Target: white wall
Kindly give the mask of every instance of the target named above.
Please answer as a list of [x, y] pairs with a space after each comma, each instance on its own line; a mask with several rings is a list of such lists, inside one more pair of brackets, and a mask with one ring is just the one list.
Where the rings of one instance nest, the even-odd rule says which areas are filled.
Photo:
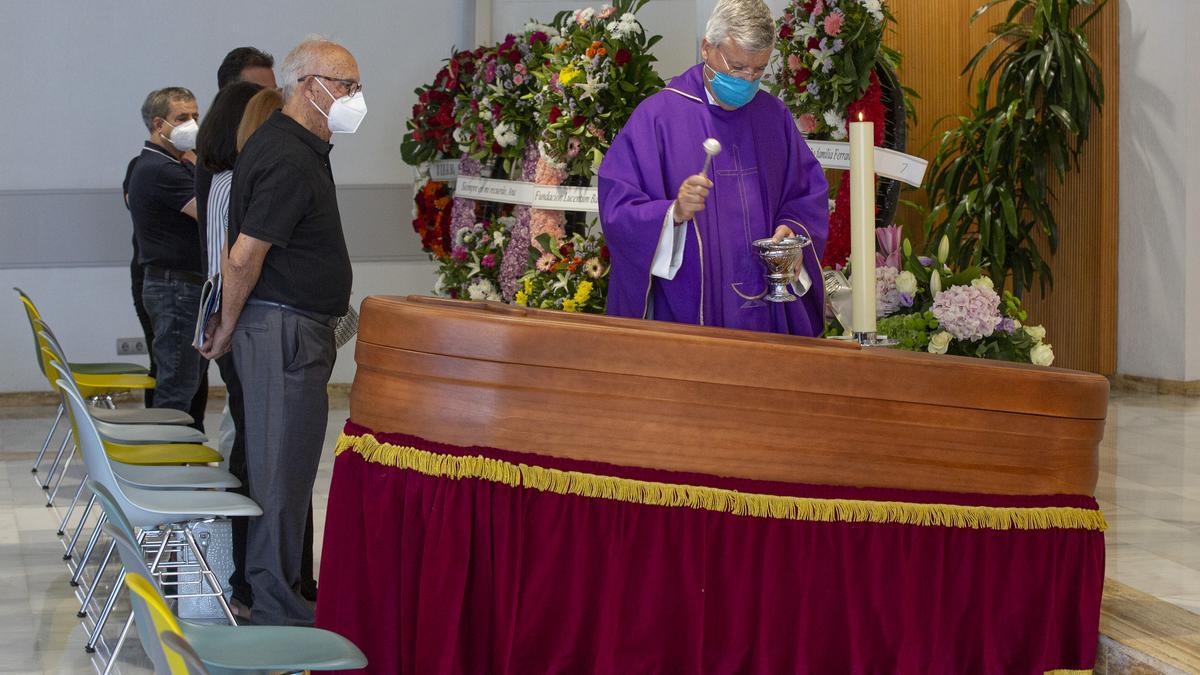
[[[115, 357], [115, 340], [121, 337], [141, 337], [141, 329], [132, 308], [129, 287], [129, 271], [127, 267], [91, 267], [71, 269], [0, 269], [0, 288], [21, 287], [34, 301], [63, 344], [69, 358], [74, 361], [129, 361], [147, 364], [146, 357]], [[16, 294], [10, 291], [0, 304], [0, 337], [4, 358], [0, 359], [0, 392], [46, 391], [47, 385], [34, 363], [32, 337]], [[426, 294], [430, 292], [433, 278], [433, 263], [362, 263], [354, 264], [355, 281], [352, 303], [357, 307], [367, 295]], [[350, 383], [354, 375], [354, 345], [352, 341], [340, 349], [331, 382]], [[222, 383], [214, 363], [210, 369], [210, 384]]]
[[1200, 378], [1200, 272], [1200, 127], [1200, 92], [1192, 85], [1200, 79], [1199, 50], [1190, 28], [1200, 17], [1200, 5], [1190, 0], [1120, 0], [1120, 212], [1118, 342], [1118, 373], [1191, 382]]
[[[430, 79], [453, 46], [472, 42], [474, 0], [360, 0], [350, 4], [307, 0], [262, 0], [250, 3], [229, 0], [168, 4], [146, 0], [90, 3], [55, 0], [4, 0], [0, 16], [0, 57], [13, 89], [0, 111], [0, 200], [20, 190], [56, 191], [98, 188], [118, 189], [128, 159], [137, 153], [146, 135], [138, 109], [149, 90], [170, 85], [188, 86], [198, 97], [202, 114], [216, 92], [216, 69], [228, 49], [249, 44], [274, 54], [277, 64], [307, 34], [318, 33], [345, 44], [358, 58], [370, 113], [357, 135], [336, 138], [333, 164], [338, 184], [408, 184], [412, 173], [400, 160], [399, 148], [416, 86]], [[128, 266], [0, 269], [0, 288], [22, 286], [39, 304], [73, 360], [116, 361], [115, 338], [141, 335], [130, 301]], [[0, 303], [0, 392], [45, 390], [35, 367], [28, 328], [14, 293]], [[355, 261], [354, 303], [369, 294], [425, 293], [433, 284], [432, 267], [429, 263]], [[412, 237], [407, 206], [393, 216], [372, 220], [395, 237]], [[353, 376], [353, 345], [343, 348], [332, 381], [349, 382]], [[74, 243], [68, 238], [52, 245], [70, 247]], [[214, 366], [211, 381], [221, 382]], [[88, 260], [86, 250], [73, 259]]]
[[312, 0], [209, 1], [167, 4], [147, 0], [116, 2], [63, 2], [59, 0], [4, 0], [0, 31], [0, 57], [14, 89], [0, 110], [0, 190], [19, 189], [119, 187], [128, 159], [137, 153], [146, 135], [138, 110], [148, 91], [173, 84], [187, 87], [197, 95], [202, 114], [216, 92], [216, 70], [228, 49], [249, 44], [274, 54], [277, 66], [292, 47], [308, 34], [319, 33], [346, 45], [358, 59], [370, 113], [357, 135], [335, 138], [334, 167], [338, 183], [409, 183], [411, 175], [398, 158], [401, 136], [413, 100], [412, 89], [431, 77], [454, 43], [467, 43], [469, 27], [461, 16], [472, 0], [358, 0], [352, 4]]

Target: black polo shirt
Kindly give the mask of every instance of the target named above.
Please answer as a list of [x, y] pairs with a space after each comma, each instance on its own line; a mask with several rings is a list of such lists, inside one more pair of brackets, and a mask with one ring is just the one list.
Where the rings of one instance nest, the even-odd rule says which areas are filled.
[[211, 189], [213, 174], [202, 166], [197, 165], [194, 170], [194, 192], [197, 203], [197, 229], [200, 243], [202, 260], [207, 261], [208, 257], [207, 246], [207, 211], [208, 199]]
[[266, 256], [260, 277], [250, 297], [287, 304], [307, 311], [340, 316], [347, 311], [352, 283], [352, 271], [343, 231], [329, 159], [330, 145], [281, 112], [277, 110], [250, 138], [237, 158], [231, 187], [228, 241], [233, 244], [240, 233], [273, 244]]
[[130, 176], [128, 190], [129, 203], [140, 263], [167, 269], [202, 273], [204, 269], [196, 220], [181, 211], [194, 197], [194, 181], [193, 166], [175, 159], [162, 147], [147, 141]]

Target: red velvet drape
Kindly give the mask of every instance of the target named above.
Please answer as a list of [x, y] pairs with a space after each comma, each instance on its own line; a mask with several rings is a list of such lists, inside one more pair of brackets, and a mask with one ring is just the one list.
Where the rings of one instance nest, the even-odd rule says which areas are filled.
[[[451, 480], [368, 462], [351, 450], [338, 457], [332, 483], [321, 568], [317, 625], [346, 635], [368, 655], [371, 673], [1036, 673], [1058, 668], [1089, 669], [1094, 663], [1104, 568], [1103, 533], [1080, 529], [1002, 530], [892, 524], [801, 522], [554, 494], [477, 479]], [[1024, 498], [775, 484], [618, 467], [486, 449], [444, 446], [403, 435], [374, 433], [379, 440], [449, 454], [468, 454], [595, 474], [795, 496], [998, 506], [1097, 508], [1093, 498], [1071, 496]], [[350, 422], [346, 433], [368, 432]]]

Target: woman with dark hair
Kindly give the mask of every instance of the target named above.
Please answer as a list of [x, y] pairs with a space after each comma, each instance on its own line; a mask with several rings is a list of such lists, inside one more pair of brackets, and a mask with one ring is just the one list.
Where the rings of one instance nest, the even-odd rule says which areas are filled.
[[[218, 93], [202, 123], [197, 138], [197, 158], [196, 185], [198, 216], [207, 263], [207, 275], [213, 284], [213, 293], [220, 294], [220, 269], [228, 220], [229, 190], [238, 150], [236, 141], [238, 129], [248, 102], [263, 87], [249, 82], [236, 82], [225, 87]], [[232, 422], [232, 442], [219, 444], [228, 460], [228, 469], [244, 483], [237, 491], [246, 495], [245, 442], [242, 391], [230, 354], [216, 359], [227, 393], [226, 419], [221, 422], [222, 442], [228, 438], [228, 422]], [[252, 603], [250, 588], [245, 579], [245, 518], [235, 518], [233, 524], [233, 553], [234, 571], [230, 578], [235, 611], [241, 618], [245, 618]]]

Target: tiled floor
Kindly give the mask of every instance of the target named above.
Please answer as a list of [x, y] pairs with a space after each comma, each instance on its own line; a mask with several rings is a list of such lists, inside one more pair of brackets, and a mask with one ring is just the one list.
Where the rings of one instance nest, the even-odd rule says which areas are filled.
[[[1200, 614], [1200, 399], [1118, 393], [1113, 395], [1101, 457], [1101, 473], [1097, 493], [1112, 528], [1107, 533], [1107, 576]], [[31, 478], [29, 467], [53, 412], [46, 408], [0, 408], [0, 673], [87, 673], [95, 666], [82, 649], [85, 637], [74, 614], [78, 608], [60, 560], [62, 548], [53, 533], [58, 521], [54, 511], [41, 505], [42, 494]], [[333, 454], [327, 453], [322, 463], [314, 503], [318, 528], [318, 556]], [[149, 665], [134, 637], [122, 652], [118, 673], [150, 673]], [[325, 447], [331, 448], [348, 411], [331, 410]], [[218, 416], [214, 414], [206, 420], [209, 430], [218, 429]], [[124, 614], [118, 615], [107, 634], [117, 633]]]
[[[44, 493], [36, 486], [29, 469], [53, 416], [52, 408], [0, 408], [0, 673], [72, 675], [101, 671], [104, 663], [82, 650], [87, 638], [75, 615], [80, 605], [67, 581], [69, 576], [61, 559], [63, 548], [54, 533], [62, 513], [44, 506]], [[130, 636], [112, 673], [143, 674], [154, 672], [134, 635]], [[322, 459], [314, 501], [314, 521], [323, 525], [333, 458], [330, 450]], [[103, 631], [108, 644], [114, 643], [129, 609], [120, 604]], [[331, 449], [347, 415], [347, 410], [331, 410], [325, 447]], [[219, 414], [208, 414], [205, 424], [212, 438], [220, 423]], [[322, 531], [318, 524], [316, 547], [319, 562]], [[71, 494], [59, 495], [58, 503], [69, 503]], [[214, 402], [209, 410], [219, 408]], [[79, 470], [72, 467], [72, 476]]]

